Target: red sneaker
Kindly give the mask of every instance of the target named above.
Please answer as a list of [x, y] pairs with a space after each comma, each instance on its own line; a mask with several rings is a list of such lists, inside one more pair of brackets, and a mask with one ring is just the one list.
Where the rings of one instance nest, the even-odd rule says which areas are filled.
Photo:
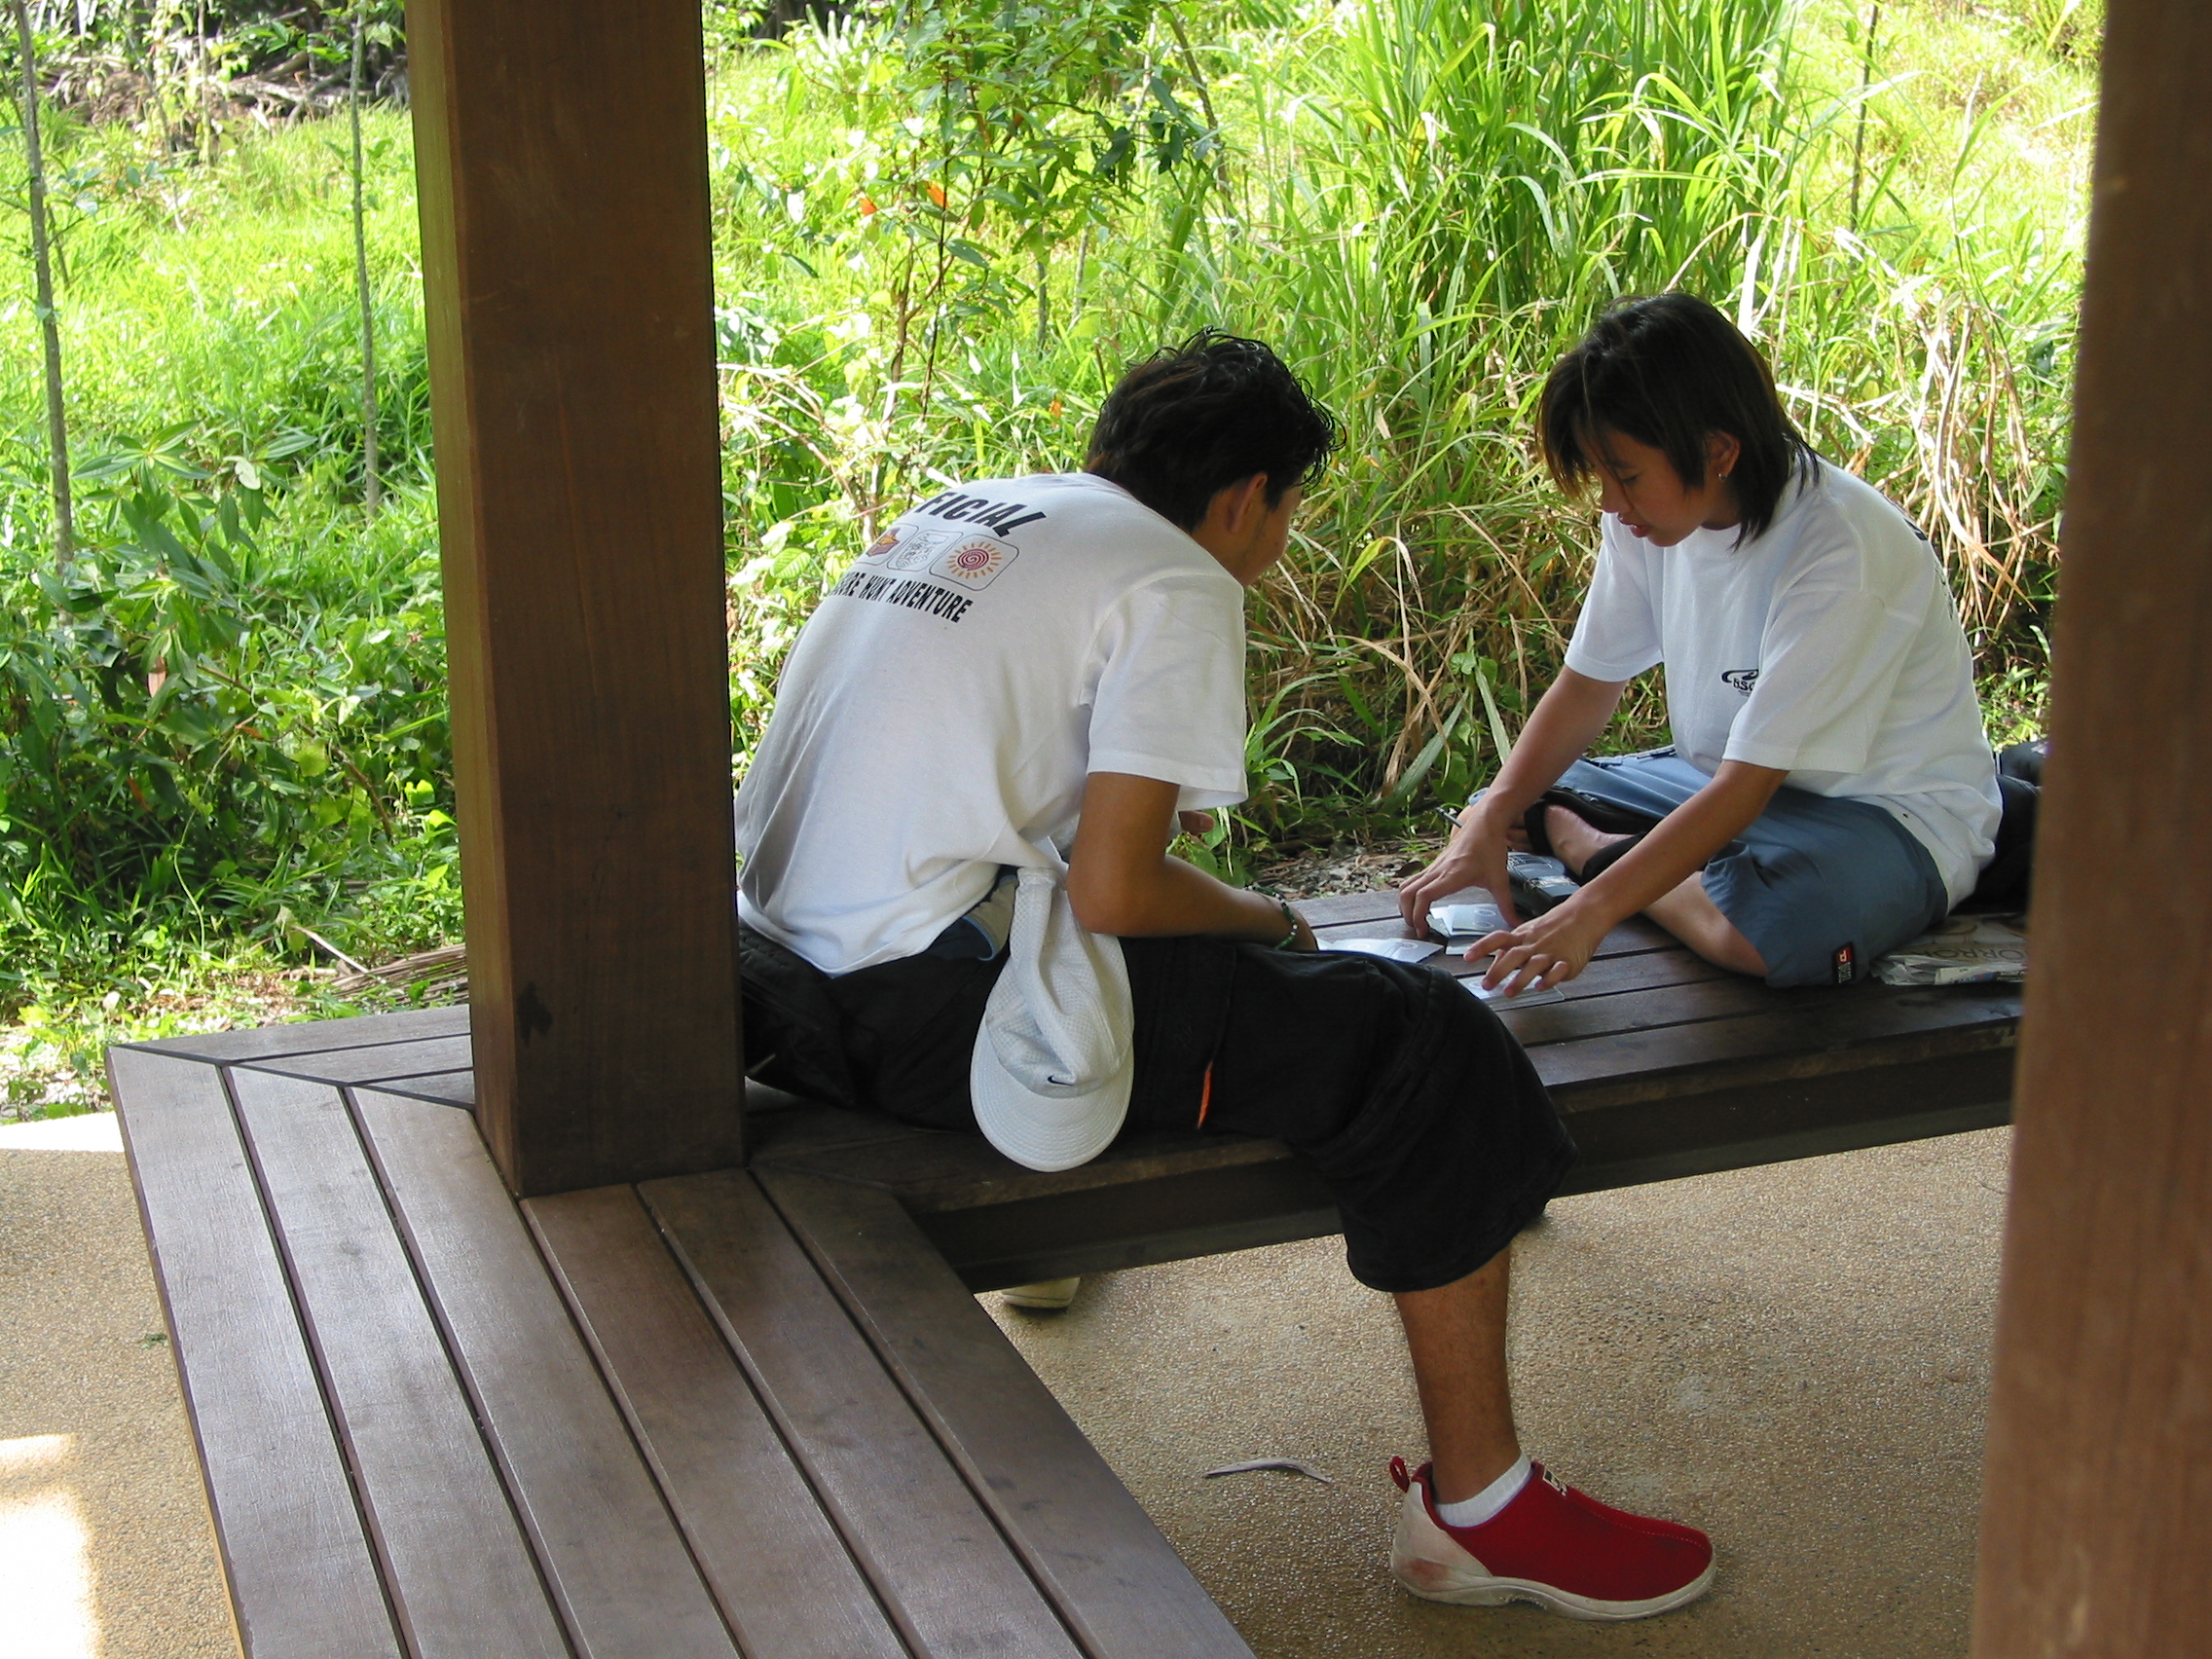
[[1454, 1529], [1438, 1519], [1429, 1490], [1430, 1466], [1410, 1475], [1403, 1458], [1392, 1458], [1389, 1470], [1405, 1495], [1392, 1555], [1392, 1571], [1414, 1595], [1455, 1604], [1496, 1605], [1523, 1600], [1567, 1616], [1586, 1620], [1629, 1620], [1668, 1611], [1695, 1600], [1709, 1589], [1714, 1571], [1713, 1550], [1708, 1536], [1693, 1528], [1612, 1509], [1565, 1485], [1538, 1463], [1521, 1493], [1499, 1513], [1477, 1527]]

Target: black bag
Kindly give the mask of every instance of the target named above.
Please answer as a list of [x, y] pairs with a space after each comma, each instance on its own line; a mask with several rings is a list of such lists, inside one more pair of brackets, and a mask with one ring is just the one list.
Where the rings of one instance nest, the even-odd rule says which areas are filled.
[[1996, 755], [1996, 762], [2003, 808], [1993, 858], [1981, 873], [1975, 890], [1959, 908], [1987, 911], [2020, 910], [2026, 908], [2031, 887], [2036, 822], [2040, 805], [2041, 781], [2050, 740], [2046, 736], [2011, 746]]

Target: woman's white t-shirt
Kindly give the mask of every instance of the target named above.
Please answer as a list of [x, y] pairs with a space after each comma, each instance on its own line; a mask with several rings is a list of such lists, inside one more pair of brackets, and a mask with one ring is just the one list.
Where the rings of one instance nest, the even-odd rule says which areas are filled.
[[810, 618], [782, 674], [774, 717], [737, 795], [741, 918], [832, 976], [917, 954], [989, 891], [1002, 865], [1031, 865], [1045, 840], [1066, 851], [1090, 771], [1126, 773], [1178, 784], [1183, 811], [1233, 804], [1245, 798], [1242, 593], [1240, 586], [1198, 542], [1116, 485], [1085, 473], [970, 482], [910, 509], [861, 556]]
[[1709, 774], [1725, 758], [1786, 771], [1788, 786], [1824, 795], [1862, 799], [1892, 812], [1931, 852], [1954, 904], [1971, 893], [1991, 853], [2002, 802], [1973, 687], [1972, 656], [1942, 569], [1927, 539], [1893, 503], [1860, 479], [1823, 461], [1808, 480], [1792, 480], [1766, 534], [1736, 546], [1736, 530], [1698, 531], [1672, 548], [1650, 544], [1605, 515], [1596, 572], [1566, 659], [1573, 671], [1603, 682], [1626, 682], [1662, 661], [1676, 750]]

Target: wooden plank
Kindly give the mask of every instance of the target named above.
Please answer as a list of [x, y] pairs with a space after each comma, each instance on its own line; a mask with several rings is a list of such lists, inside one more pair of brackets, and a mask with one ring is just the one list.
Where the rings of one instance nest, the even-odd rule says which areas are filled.
[[1808, 992], [1790, 1005], [1694, 1024], [1616, 1032], [1583, 1041], [1561, 1041], [1530, 1051], [1538, 1074], [1565, 1105], [1578, 1088], [1619, 1085], [1644, 1099], [1712, 1086], [1701, 1074], [1753, 1061], [1773, 1062], [1775, 1076], [1905, 1063], [1928, 1054], [2010, 1045], [2019, 1011], [2018, 987], [1982, 985], [1906, 989], [1873, 986]]
[[[2204, 856], [2212, 806], [2212, 475], [2202, 458], [2212, 439], [2212, 197], [2211, 10], [2198, 0], [2110, 0], [2064, 534], [2064, 597], [2056, 620], [2051, 764], [2040, 819], [2031, 978], [1989, 1436], [1973, 1653], [2102, 1659], [2203, 1653], [2212, 1611], [2212, 1120], [2204, 1100], [2212, 1060], [2212, 869]], [[2138, 892], [2115, 892], [2114, 858], [2142, 874]]]
[[241, 1062], [252, 1069], [339, 1085], [372, 1085], [391, 1080], [451, 1073], [471, 1068], [470, 1037], [463, 1034]]
[[232, 1075], [238, 1109], [384, 1570], [385, 1581], [415, 1659], [476, 1659], [486, 1654], [566, 1659], [570, 1652], [519, 1528], [339, 1093], [328, 1086], [241, 1069]]
[[462, 1071], [387, 1081], [379, 1085], [384, 1091], [461, 1108], [473, 1109], [475, 1098], [473, 1071]]
[[924, 1655], [992, 1652], [1071, 1659], [1079, 1650], [987, 1513], [908, 1403], [796, 1240], [791, 1237], [750, 1174], [727, 1171], [647, 1184], [640, 1190], [701, 1297], [823, 1502], [882, 1598], [908, 1645]]
[[409, 38], [458, 802], [477, 1051], [478, 1121], [512, 1190], [533, 1195], [740, 1162], [742, 1087], [731, 891], [734, 851], [702, 33], [698, 0], [546, 5], [543, 0], [412, 0]]
[[246, 1654], [263, 1659], [399, 1659], [403, 1651], [381, 1589], [376, 1565], [220, 1074], [210, 1066], [136, 1048], [110, 1050], [109, 1071], [183, 1392], [199, 1452], [239, 1632]]
[[1853, 1071], [1772, 1077], [1723, 1087], [1716, 1079], [1695, 1092], [1594, 1106], [1566, 1098], [1564, 1115], [1582, 1154], [1563, 1191], [1583, 1192], [1708, 1173], [1992, 1126], [2009, 1121], [2014, 1052], [2009, 1047], [1990, 1047], [1976, 1051], [1919, 1057], [1909, 1062]]
[[1181, 1131], [1143, 1131], [1124, 1136], [1092, 1161], [1069, 1170], [1041, 1172], [1015, 1165], [976, 1133], [910, 1131], [900, 1137], [755, 1161], [755, 1169], [782, 1168], [896, 1192], [910, 1213], [971, 1207], [1031, 1197], [1126, 1185], [1249, 1162], [1272, 1156], [1262, 1149], [1274, 1144], [1240, 1136]]
[[731, 1659], [737, 1651], [653, 1481], [477, 1134], [471, 1115], [365, 1088], [350, 1096], [382, 1185], [526, 1531], [578, 1653], [604, 1659], [650, 1654], [656, 1659]]
[[771, 1172], [760, 1182], [835, 1288], [845, 1307], [993, 1513], [1091, 1659], [1251, 1659], [1250, 1650], [1059, 1404], [889, 1196], [809, 1177]]
[[1326, 896], [1295, 901], [1293, 906], [1316, 932], [1336, 925], [1372, 922], [1396, 918], [1400, 913], [1396, 893], [1390, 890], [1378, 890], [1362, 894]]
[[[1509, 1000], [1491, 1004], [1508, 1029], [1532, 1055], [1549, 1046], [1568, 1043], [1585, 1045], [1629, 1032], [1665, 1029], [1691, 1031], [1702, 1024], [1741, 1016], [1769, 1017], [1786, 1016], [1790, 1009], [1787, 993], [1778, 993], [1757, 980], [1723, 974], [1688, 982], [1605, 992], [1595, 987], [1578, 997], [1570, 993], [1567, 1002], [1517, 1006]], [[1591, 978], [1599, 964], [1582, 977]], [[1826, 993], [1817, 990], [1807, 994], [1818, 997]]]
[[143, 1041], [126, 1047], [153, 1052], [230, 1063], [465, 1034], [469, 1028], [469, 1013], [465, 1007], [445, 1007], [330, 1020], [311, 1021]]
[[527, 1200], [523, 1210], [740, 1644], [749, 1655], [776, 1655], [783, 1659], [903, 1659], [907, 1652], [815, 1497], [631, 1188], [613, 1187]]
[[[1048, 1194], [978, 1206], [913, 1214], [913, 1223], [969, 1291], [982, 1291], [1064, 1276], [1121, 1270], [1329, 1235], [1343, 1229], [1329, 1191], [1278, 1142], [1252, 1140], [1243, 1144], [1262, 1155], [1241, 1164], [1179, 1175], [1150, 1177], [1124, 1185]], [[787, 1172], [776, 1168], [761, 1177], [782, 1182]]]
[[[1566, 1177], [1565, 1193], [1588, 1192], [1841, 1152], [1995, 1125], [2008, 1120], [2012, 1051], [1994, 1048], [1885, 1068], [1766, 1080], [1665, 1097], [1631, 1100], [1567, 1114], [1583, 1158]], [[1276, 1141], [1243, 1140], [1241, 1164], [1174, 1175], [1140, 1176], [1124, 1185], [1044, 1193], [993, 1203], [914, 1214], [915, 1223], [971, 1291], [1072, 1274], [1109, 1271], [1335, 1234], [1341, 1227], [1326, 1189]], [[783, 1178], [778, 1165], [762, 1178]]]

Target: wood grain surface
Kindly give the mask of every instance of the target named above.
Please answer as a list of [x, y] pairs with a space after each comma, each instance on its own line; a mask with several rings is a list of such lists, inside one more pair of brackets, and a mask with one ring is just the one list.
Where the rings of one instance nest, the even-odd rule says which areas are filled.
[[232, 1075], [238, 1109], [378, 1552], [387, 1585], [415, 1659], [475, 1659], [490, 1652], [521, 1659], [567, 1659], [569, 1651], [531, 1555], [343, 1102], [328, 1086], [239, 1068]]
[[240, 1063], [244, 1067], [335, 1084], [377, 1084], [388, 1081], [471, 1069], [471, 1045], [467, 1033], [320, 1051], [299, 1055], [259, 1058]]
[[1065, 1412], [890, 1195], [795, 1174], [768, 1173], [760, 1181], [882, 1361], [893, 1372], [1091, 1659], [1251, 1659], [1250, 1650]]
[[110, 1050], [110, 1072], [186, 1404], [198, 1445], [236, 1619], [247, 1659], [401, 1659], [404, 1650], [392, 1624], [372, 1552], [255, 1181], [218, 1068], [141, 1049]]
[[738, 1651], [524, 1224], [492, 1164], [470, 1115], [364, 1088], [350, 1096], [386, 1197], [575, 1649], [590, 1659], [733, 1659]]
[[480, 1124], [512, 1190], [530, 1195], [740, 1162], [742, 1132], [722, 536], [701, 24], [698, 0], [628, 0], [622, 6], [543, 0], [412, 0], [408, 34], [453, 722], [458, 825], [461, 842]]
[[469, 1012], [461, 1006], [329, 1019], [149, 1040], [125, 1046], [154, 1052], [230, 1063], [465, 1034], [469, 1029]]
[[646, 1183], [640, 1191], [813, 1487], [911, 1646], [922, 1655], [1003, 1652], [1045, 1659], [1072, 1659], [1080, 1650], [1008, 1542], [750, 1175], [732, 1171]]
[[2199, 0], [2109, 0], [2063, 551], [2065, 587], [2056, 616], [2051, 757], [2041, 813], [2033, 926], [2035, 960], [2021, 1045], [2021, 1087], [1988, 1449], [1974, 1651], [1982, 1659], [2142, 1659], [2206, 1652], [2212, 1640], [2212, 11]]
[[631, 1187], [619, 1186], [527, 1200], [523, 1210], [715, 1594], [747, 1654], [791, 1659], [903, 1659], [907, 1652], [866, 1581]]

